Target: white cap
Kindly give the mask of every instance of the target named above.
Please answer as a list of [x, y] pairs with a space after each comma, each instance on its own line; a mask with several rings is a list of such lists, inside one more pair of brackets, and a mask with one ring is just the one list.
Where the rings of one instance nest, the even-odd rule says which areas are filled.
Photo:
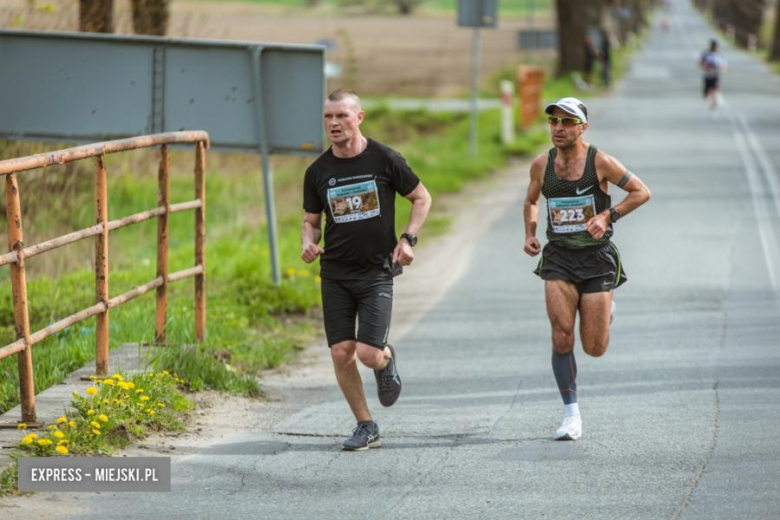
[[567, 113], [579, 118], [583, 122], [587, 122], [587, 108], [579, 99], [572, 97], [565, 97], [556, 102], [547, 105], [543, 111], [550, 116], [555, 108], [559, 108]]

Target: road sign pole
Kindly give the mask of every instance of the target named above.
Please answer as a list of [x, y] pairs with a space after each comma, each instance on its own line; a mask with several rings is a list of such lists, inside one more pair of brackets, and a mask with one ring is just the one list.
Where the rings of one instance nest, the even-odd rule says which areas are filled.
[[273, 181], [269, 158], [268, 136], [265, 126], [265, 100], [262, 95], [261, 49], [256, 47], [252, 51], [252, 68], [257, 92], [261, 93], [256, 105], [257, 118], [257, 129], [262, 169], [267, 226], [269, 245], [269, 254], [271, 261], [272, 280], [276, 286], [281, 285], [281, 275], [280, 271], [276, 221], [273, 191]]
[[471, 113], [470, 136], [470, 155], [473, 160], [477, 157], [478, 119], [478, 94], [479, 82], [480, 60], [481, 36], [480, 27], [474, 27], [472, 41], [471, 93]]

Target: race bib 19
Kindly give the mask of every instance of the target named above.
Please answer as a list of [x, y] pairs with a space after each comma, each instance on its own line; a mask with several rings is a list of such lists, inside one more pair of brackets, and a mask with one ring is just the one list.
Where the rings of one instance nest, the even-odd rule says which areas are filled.
[[334, 222], [342, 223], [368, 219], [380, 215], [380, 210], [376, 182], [374, 180], [340, 187], [330, 188], [327, 193], [328, 202]]
[[594, 196], [592, 194], [579, 197], [554, 198], [548, 200], [548, 207], [551, 224], [554, 232], [563, 234], [579, 232], [585, 230], [587, 221], [596, 214]]

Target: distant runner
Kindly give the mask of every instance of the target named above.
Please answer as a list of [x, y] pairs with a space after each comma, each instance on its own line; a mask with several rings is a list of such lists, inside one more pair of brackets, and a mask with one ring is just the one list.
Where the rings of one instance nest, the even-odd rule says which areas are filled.
[[[576, 440], [582, 436], [582, 424], [578, 403], [576, 379], [577, 371], [574, 353], [576, 315], [579, 311], [581, 343], [585, 352], [595, 357], [603, 355], [608, 348], [611, 318], [614, 308], [611, 292], [627, 280], [618, 250], [610, 241], [614, 223], [649, 200], [651, 195], [645, 184], [613, 157], [584, 142], [583, 135], [588, 127], [587, 108], [579, 99], [568, 97], [546, 106], [554, 148], [534, 160], [530, 169], [530, 181], [524, 205], [525, 237], [524, 251], [531, 256], [543, 253], [535, 273], [545, 280], [546, 306], [552, 329], [552, 367], [564, 405], [564, 421], [553, 437], [557, 440]], [[547, 199], [547, 243], [543, 250], [536, 236], [540, 193]], [[624, 200], [613, 207], [608, 192], [609, 184], [614, 184], [629, 193]]]
[[708, 102], [713, 116], [720, 105], [720, 76], [726, 69], [726, 60], [718, 50], [718, 42], [711, 39], [709, 51], [706, 51], [702, 54], [699, 65], [703, 72], [703, 78], [704, 82], [703, 95]]
[[[381, 445], [379, 428], [370, 415], [356, 359], [374, 370], [380, 404], [392, 406], [399, 397], [402, 387], [394, 349], [387, 343], [393, 302], [393, 278], [414, 260], [413, 248], [431, 205], [431, 196], [400, 154], [386, 146], [363, 136], [359, 128], [365, 116], [358, 95], [352, 91], [341, 89], [330, 94], [324, 105], [324, 127], [332, 146], [307, 168], [303, 189], [302, 259], [309, 264], [321, 256], [322, 301], [325, 330], [339, 386], [357, 422], [352, 437], [343, 443], [344, 450], [364, 450]], [[398, 240], [395, 229], [395, 205], [396, 193], [408, 199], [412, 206], [408, 224]], [[323, 232], [320, 223], [325, 212], [324, 248], [319, 245]]]

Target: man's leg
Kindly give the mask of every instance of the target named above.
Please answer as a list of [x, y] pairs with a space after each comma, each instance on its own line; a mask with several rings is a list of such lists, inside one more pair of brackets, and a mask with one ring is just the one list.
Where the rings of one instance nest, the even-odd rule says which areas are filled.
[[351, 340], [341, 342], [331, 346], [331, 355], [333, 360], [336, 377], [340, 388], [358, 423], [372, 420], [367, 404], [362, 381], [357, 366], [356, 342]]
[[584, 351], [591, 356], [600, 357], [605, 353], [609, 345], [610, 325], [610, 315], [612, 300], [612, 291], [605, 292], [583, 293], [580, 299], [579, 307], [580, 317], [580, 335]]
[[552, 341], [553, 345], [552, 362], [553, 371], [564, 405], [564, 421], [561, 427], [556, 431], [555, 439], [575, 440], [581, 436], [581, 424], [577, 398], [576, 377], [576, 362], [573, 350], [574, 346], [574, 328], [579, 295], [577, 287], [572, 283], [560, 280], [547, 280], [545, 284], [547, 309], [552, 329]]

